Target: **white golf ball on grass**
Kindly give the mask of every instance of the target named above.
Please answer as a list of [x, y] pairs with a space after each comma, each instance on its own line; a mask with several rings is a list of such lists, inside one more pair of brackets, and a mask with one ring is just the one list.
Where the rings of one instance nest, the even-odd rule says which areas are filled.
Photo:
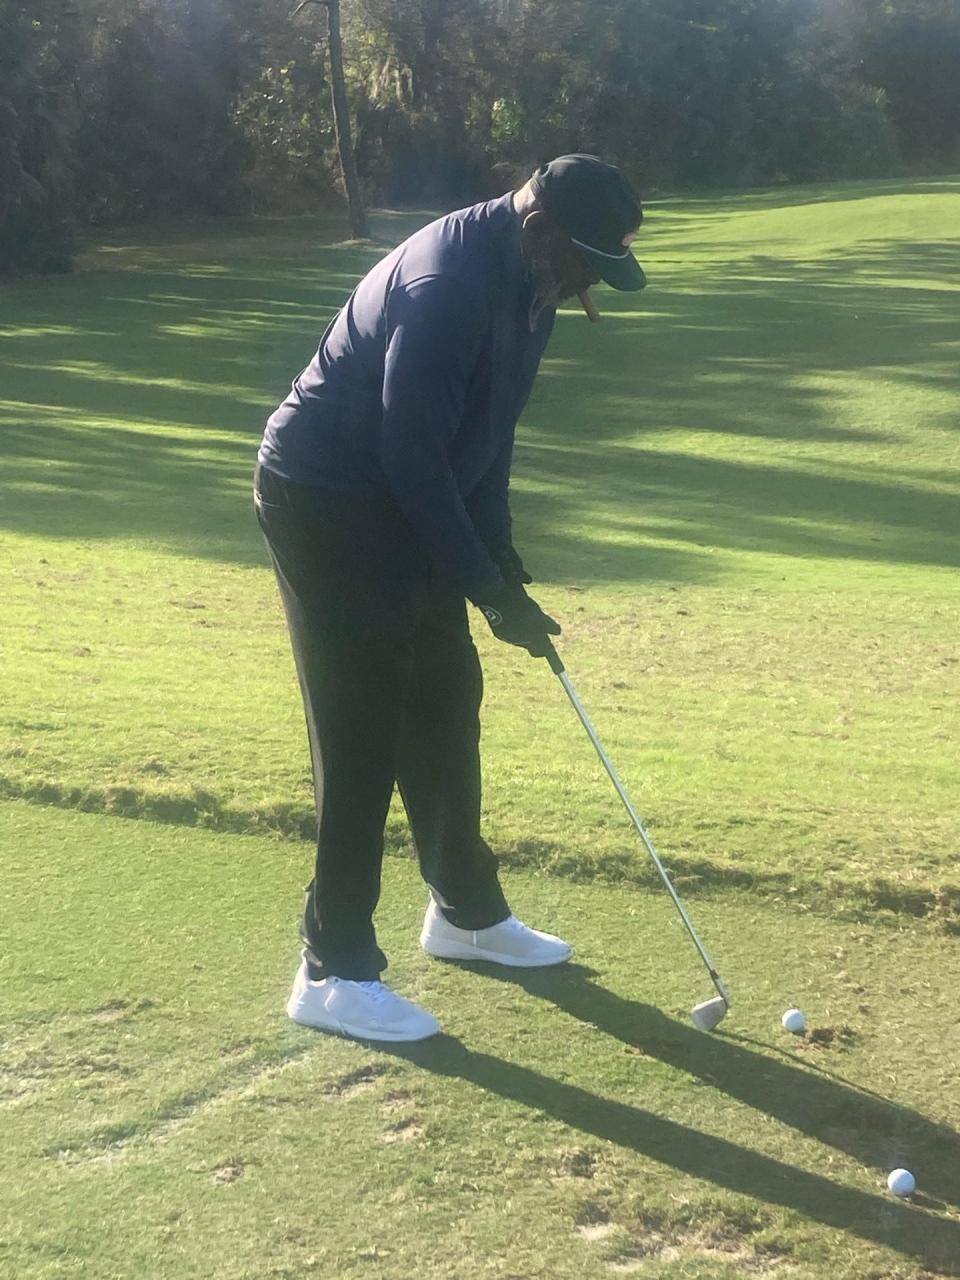
[[899, 1197], [908, 1196], [916, 1190], [916, 1180], [910, 1171], [902, 1168], [897, 1168], [888, 1175], [887, 1182], [888, 1189], [895, 1195]]
[[784, 1013], [781, 1020], [783, 1028], [793, 1034], [798, 1035], [803, 1034], [806, 1028], [806, 1020], [805, 1016], [801, 1010], [794, 1008], [790, 1008]]

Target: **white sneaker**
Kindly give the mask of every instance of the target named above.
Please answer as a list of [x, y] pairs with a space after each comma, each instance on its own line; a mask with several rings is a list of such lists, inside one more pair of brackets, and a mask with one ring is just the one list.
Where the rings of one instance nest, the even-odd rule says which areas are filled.
[[286, 1009], [289, 1017], [299, 1024], [364, 1040], [397, 1041], [416, 1041], [438, 1034], [441, 1025], [432, 1015], [414, 1003], [398, 995], [380, 981], [351, 981], [332, 976], [322, 980], [310, 980], [305, 952]]
[[512, 915], [505, 921], [485, 929], [473, 931], [457, 928], [447, 921], [435, 901], [430, 900], [420, 938], [421, 947], [432, 956], [445, 959], [482, 960], [518, 967], [535, 967], [555, 965], [566, 961], [572, 955], [572, 947], [556, 936], [529, 928]]

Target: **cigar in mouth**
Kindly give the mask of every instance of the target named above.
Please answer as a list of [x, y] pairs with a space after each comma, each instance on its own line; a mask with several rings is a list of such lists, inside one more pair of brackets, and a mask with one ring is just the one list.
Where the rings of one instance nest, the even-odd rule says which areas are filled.
[[584, 310], [590, 321], [595, 323], [600, 321], [601, 317], [590, 295], [589, 289], [584, 289], [577, 292], [579, 299]]

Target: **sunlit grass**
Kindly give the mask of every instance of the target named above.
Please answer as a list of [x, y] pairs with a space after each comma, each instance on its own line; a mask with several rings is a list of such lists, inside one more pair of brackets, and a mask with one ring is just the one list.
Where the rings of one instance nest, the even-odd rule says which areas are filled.
[[[565, 311], [519, 434], [513, 479], [516, 536], [542, 601], [561, 621], [567, 667], [734, 995], [732, 1014], [713, 1038], [692, 1030], [688, 1009], [711, 988], [571, 709], [548, 670], [475, 628], [486, 676], [484, 825], [518, 914], [572, 939], [576, 964], [512, 981], [429, 961], [415, 947], [425, 894], [411, 862], [389, 857], [377, 925], [396, 987], [438, 1013], [446, 1035], [409, 1054], [383, 1052], [295, 1028], [282, 1013], [298, 953], [297, 918], [312, 859], [312, 828], [309, 758], [288, 638], [249, 499], [261, 426], [360, 273], [382, 252], [314, 219], [173, 228], [89, 250], [77, 275], [0, 290], [0, 421], [6, 470], [0, 497], [4, 656], [0, 733], [0, 807], [6, 900], [0, 1086], [5, 1142], [0, 1270], [20, 1277], [384, 1277], [585, 1280], [724, 1280], [767, 1273], [795, 1280], [917, 1280], [959, 1273], [956, 946], [960, 901], [956, 744], [960, 737], [957, 312], [960, 182], [858, 185], [654, 204], [637, 247], [652, 282], [642, 301], [602, 291], [603, 325]], [[885, 1172], [902, 1163], [918, 1174], [920, 1196], [899, 1204], [884, 1191]], [[791, 1003], [807, 1010], [812, 1036], [787, 1038], [777, 1019]], [[387, 849], [410, 855], [406, 823], [394, 808]], [[381, 234], [398, 239], [417, 219], [385, 214]]]
[[[415, 945], [426, 895], [413, 866], [388, 859], [379, 923], [394, 985], [438, 1013], [445, 1035], [398, 1054], [319, 1035], [288, 1023], [282, 1009], [297, 960], [294, 938], [302, 856], [289, 844], [0, 802], [10, 923], [0, 1030], [0, 1105], [4, 1113], [3, 1258], [9, 1273], [44, 1280], [72, 1270], [102, 1279], [136, 1272], [172, 1280], [204, 1274], [238, 1280], [328, 1274], [452, 1280], [466, 1273], [494, 1280], [601, 1280], [622, 1267], [645, 1280], [725, 1280], [770, 1272], [801, 1280], [909, 1280], [958, 1273], [958, 1025], [951, 1008], [960, 973], [953, 940], [870, 925], [837, 925], [790, 906], [761, 905], [742, 891], [697, 903], [697, 916], [734, 995], [722, 1032], [709, 1038], [690, 1026], [689, 1006], [711, 989], [665, 895], [510, 873], [506, 881], [518, 912], [569, 937], [577, 949], [572, 966], [520, 975], [432, 962]], [[921, 1196], [900, 1205], [885, 1192], [885, 1172], [902, 1163], [917, 1172]], [[807, 1011], [811, 1034], [800, 1041], [782, 1032], [778, 1016], [791, 1003]]]
[[[543, 601], [563, 623], [562, 650], [637, 801], [692, 888], [745, 879], [776, 894], [787, 884], [822, 908], [905, 909], [952, 919], [960, 830], [952, 794], [953, 744], [960, 735], [956, 638], [960, 398], [956, 381], [959, 184], [877, 184], [653, 205], [637, 248], [651, 281], [642, 299], [601, 290], [602, 325], [564, 310], [519, 434], [512, 481], [516, 537]], [[339, 244], [344, 232], [309, 221], [200, 226], [89, 251], [77, 276], [6, 289], [0, 297], [6, 483], [1, 506], [8, 654], [0, 777], [8, 794], [231, 827], [309, 830], [311, 801], [301, 713], [281, 613], [248, 500], [261, 425], [310, 354], [331, 313], [386, 245]], [[549, 673], [476, 630], [488, 678], [484, 720], [486, 831], [507, 857], [574, 873], [644, 878], [648, 867]], [[385, 216], [379, 228], [385, 239], [411, 230], [417, 219]], [[406, 845], [405, 825], [393, 814], [390, 847]]]

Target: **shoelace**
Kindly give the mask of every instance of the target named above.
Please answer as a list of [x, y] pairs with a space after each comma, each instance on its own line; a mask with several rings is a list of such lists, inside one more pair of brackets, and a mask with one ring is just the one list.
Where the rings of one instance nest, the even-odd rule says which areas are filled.
[[378, 981], [370, 980], [372, 981], [359, 981], [355, 984], [370, 995], [375, 1003], [383, 1003], [392, 998], [394, 994], [386, 984]]

